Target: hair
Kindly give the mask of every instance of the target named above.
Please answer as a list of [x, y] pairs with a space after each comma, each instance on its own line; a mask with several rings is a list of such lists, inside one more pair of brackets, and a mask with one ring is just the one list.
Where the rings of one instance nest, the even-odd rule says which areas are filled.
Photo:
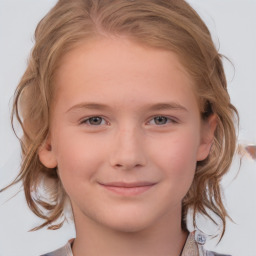
[[[236, 136], [235, 119], [238, 115], [236, 108], [231, 104], [227, 89], [227, 84], [223, 68], [222, 57], [215, 47], [208, 29], [200, 17], [190, 5], [182, 0], [142, 0], [138, 1], [128, 0], [60, 0], [39, 23], [35, 32], [35, 44], [29, 59], [28, 66], [15, 92], [12, 114], [12, 125], [14, 130], [14, 118], [16, 117], [23, 130], [23, 135], [20, 139], [22, 151], [22, 160], [20, 172], [14, 181], [7, 188], [21, 181], [23, 183], [26, 200], [29, 207], [35, 214], [44, 220], [43, 224], [31, 230], [37, 230], [46, 226], [50, 229], [59, 229], [65, 220], [59, 221], [64, 215], [64, 210], [67, 197], [57, 173], [57, 168], [47, 168], [41, 164], [37, 152], [46, 139], [49, 131], [50, 108], [54, 98], [54, 74], [62, 56], [82, 42], [102, 37], [115, 36], [123, 36], [134, 42], [150, 47], [172, 51], [178, 55], [181, 62], [190, 75], [195, 85], [202, 119], [206, 120], [210, 115], [215, 114], [218, 122], [211, 151], [206, 159], [197, 163], [194, 179], [190, 188], [182, 202], [182, 229], [187, 230], [186, 217], [189, 209], [193, 211], [193, 225], [196, 226], [196, 214], [202, 214], [208, 217], [216, 224], [210, 213], [212, 212], [219, 217], [222, 223], [222, 237], [225, 231], [227, 212], [223, 203], [220, 180], [230, 167], [236, 146]], [[41, 185], [47, 197], [42, 196]]]

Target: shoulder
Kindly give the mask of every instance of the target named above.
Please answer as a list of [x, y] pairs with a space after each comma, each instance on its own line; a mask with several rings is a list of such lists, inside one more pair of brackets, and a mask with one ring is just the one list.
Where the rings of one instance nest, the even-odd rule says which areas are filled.
[[41, 255], [42, 256], [64, 256], [68, 255], [66, 253], [65, 247], [62, 247], [54, 251]]
[[41, 255], [42, 256], [73, 256], [72, 252], [71, 245], [74, 239], [70, 239], [72, 240], [69, 240], [67, 244], [60, 248], [54, 251]]
[[207, 238], [206, 235], [198, 231], [192, 231], [188, 236], [183, 249], [181, 256], [189, 256], [193, 255], [204, 256], [230, 256], [232, 255], [221, 254], [211, 251], [209, 251], [205, 250], [204, 246], [206, 242]]
[[214, 252], [210, 251], [206, 251], [206, 256], [230, 256], [232, 255], [221, 254]]
[[199, 252], [199, 256], [231, 256], [231, 255], [216, 253], [218, 252], [209, 251], [204, 249], [204, 246], [206, 242], [207, 238], [207, 236], [201, 232], [197, 231], [193, 231], [195, 232], [190, 233], [190, 237], [193, 242], [197, 244], [197, 247]]

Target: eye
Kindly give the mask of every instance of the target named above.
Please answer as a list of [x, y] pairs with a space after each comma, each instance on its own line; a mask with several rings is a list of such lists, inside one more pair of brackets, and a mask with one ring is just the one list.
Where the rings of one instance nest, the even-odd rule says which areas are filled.
[[93, 116], [93, 117], [88, 118], [82, 121], [81, 124], [85, 124], [91, 126], [96, 126], [107, 124], [105, 120], [101, 117], [97, 116]]
[[165, 116], [158, 116], [154, 117], [154, 118], [150, 120], [149, 124], [152, 124], [152, 122], [154, 122], [153, 124], [159, 125], [159, 126], [164, 125], [168, 123], [177, 123], [177, 121], [175, 121], [175, 120]]

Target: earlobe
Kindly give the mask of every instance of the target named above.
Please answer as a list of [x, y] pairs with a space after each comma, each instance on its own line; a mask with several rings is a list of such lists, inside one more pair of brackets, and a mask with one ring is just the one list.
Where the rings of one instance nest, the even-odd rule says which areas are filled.
[[213, 144], [215, 131], [217, 126], [217, 118], [216, 114], [213, 114], [207, 118], [207, 120], [202, 121], [201, 134], [201, 140], [197, 156], [197, 161], [201, 161], [205, 159], [206, 159], [210, 152], [212, 144]]
[[57, 161], [54, 153], [52, 149], [52, 147], [50, 143], [50, 138], [48, 137], [43, 144], [39, 147], [38, 152], [38, 154], [40, 161], [45, 167], [50, 168], [55, 168], [57, 165]]

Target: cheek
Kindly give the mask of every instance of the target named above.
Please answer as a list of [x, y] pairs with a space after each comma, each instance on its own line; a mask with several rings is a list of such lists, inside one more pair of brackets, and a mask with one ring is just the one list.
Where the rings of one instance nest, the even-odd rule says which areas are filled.
[[159, 143], [157, 148], [152, 153], [152, 159], [154, 159], [156, 164], [158, 168], [162, 170], [162, 173], [166, 179], [166, 181], [170, 184], [170, 188], [174, 187], [183, 194], [187, 192], [193, 180], [196, 167], [197, 160], [196, 159], [199, 142], [199, 138], [196, 134], [188, 133], [181, 133], [180, 135], [176, 134], [172, 137], [166, 139]]
[[[195, 134], [189, 134], [184, 133], [180, 134], [175, 134], [167, 138], [163, 139], [161, 143], [158, 143], [158, 146], [152, 155], [158, 155], [159, 161], [166, 165], [179, 167], [189, 167], [192, 165], [194, 166], [196, 162], [197, 153], [199, 146], [199, 137]], [[183, 170], [177, 169], [178, 172], [182, 172]]]
[[64, 133], [60, 133], [56, 139], [55, 149], [58, 166], [58, 169], [60, 177], [64, 186], [76, 186], [82, 180], [86, 179], [87, 181], [93, 180], [95, 174], [95, 170], [99, 170], [101, 165], [104, 160], [105, 156], [105, 150], [103, 146], [101, 146], [89, 137], [83, 136], [77, 136], [76, 134]]

